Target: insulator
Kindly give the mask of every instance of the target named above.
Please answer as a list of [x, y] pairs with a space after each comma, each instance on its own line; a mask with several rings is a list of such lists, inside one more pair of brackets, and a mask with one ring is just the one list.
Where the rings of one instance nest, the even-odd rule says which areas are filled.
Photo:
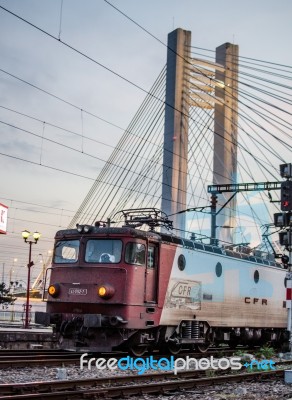
[[184, 323], [182, 325], [182, 337], [185, 338], [189, 338], [189, 340], [192, 336], [192, 321], [184, 321]]
[[199, 339], [200, 336], [200, 332], [199, 321], [192, 321], [192, 327], [191, 338], [194, 339]]

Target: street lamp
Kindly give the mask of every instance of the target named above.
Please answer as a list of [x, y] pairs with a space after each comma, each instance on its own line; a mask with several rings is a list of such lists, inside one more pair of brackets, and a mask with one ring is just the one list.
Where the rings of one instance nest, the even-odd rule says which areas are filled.
[[[39, 232], [34, 232], [32, 235], [29, 231], [26, 230], [22, 231], [22, 236], [25, 242], [29, 244], [29, 256], [28, 269], [27, 290], [26, 304], [25, 315], [25, 321], [24, 328], [28, 330], [29, 324], [29, 303], [30, 277], [30, 270], [31, 268], [34, 264], [32, 260], [31, 259], [31, 250], [32, 244], [36, 244], [38, 241], [41, 235]], [[31, 234], [34, 240], [29, 240], [27, 239], [31, 236]]]

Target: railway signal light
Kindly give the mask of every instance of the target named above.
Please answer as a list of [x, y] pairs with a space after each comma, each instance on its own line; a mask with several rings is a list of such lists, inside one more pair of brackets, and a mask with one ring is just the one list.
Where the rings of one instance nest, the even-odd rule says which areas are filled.
[[214, 208], [216, 207], [217, 199], [217, 195], [212, 195], [211, 198], [211, 207], [215, 207]]
[[292, 231], [290, 230], [285, 230], [287, 231], [279, 232], [279, 239], [280, 245], [288, 247], [289, 246], [291, 246], [292, 242]]
[[281, 183], [281, 210], [284, 211], [291, 211], [292, 209], [292, 181], [291, 181], [288, 180]]
[[292, 164], [290, 163], [286, 164], [281, 164], [280, 167], [280, 173], [281, 177], [286, 178], [292, 178]]
[[274, 216], [274, 223], [275, 227], [287, 227], [292, 225], [292, 212], [286, 212], [288, 213], [283, 212], [281, 213], [275, 213]]
[[286, 214], [284, 213], [275, 213], [274, 216], [274, 223], [275, 227], [282, 227], [286, 226], [286, 220], [285, 222], [286, 217], [285, 219]]

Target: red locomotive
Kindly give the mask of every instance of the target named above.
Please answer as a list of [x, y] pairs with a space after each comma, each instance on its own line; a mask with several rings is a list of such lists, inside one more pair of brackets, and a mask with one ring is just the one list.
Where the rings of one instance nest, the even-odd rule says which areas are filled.
[[[113, 227], [98, 223], [94, 226], [78, 225], [76, 229], [61, 230], [56, 233], [53, 263], [52, 263], [46, 313], [36, 313], [36, 323], [47, 325], [53, 324], [59, 336], [61, 347], [65, 349], [100, 352], [125, 349], [138, 356], [154, 348], [166, 348], [172, 353], [178, 353], [182, 347], [197, 347], [203, 351], [211, 344], [224, 342], [234, 345], [247, 342], [261, 344], [268, 342], [278, 343], [287, 339], [287, 310], [285, 306], [285, 271], [282, 266], [266, 257], [257, 257], [247, 252], [235, 252], [222, 247], [205, 244], [200, 241], [180, 238], [168, 233], [155, 232], [154, 228], [164, 225], [171, 229], [171, 222], [155, 209], [124, 211], [125, 223], [123, 227]], [[150, 227], [148, 231], [137, 229], [146, 224]]]

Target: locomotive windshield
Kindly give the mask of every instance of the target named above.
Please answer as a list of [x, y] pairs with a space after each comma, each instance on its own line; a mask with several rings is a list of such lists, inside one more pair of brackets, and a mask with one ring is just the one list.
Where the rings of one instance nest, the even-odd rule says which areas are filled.
[[58, 241], [55, 246], [54, 258], [54, 262], [57, 263], [73, 263], [77, 261], [79, 252], [79, 248], [80, 244], [79, 240], [61, 240], [63, 241]]
[[85, 255], [85, 261], [91, 263], [118, 263], [121, 261], [122, 245], [122, 240], [102, 239], [91, 239], [87, 241]]

